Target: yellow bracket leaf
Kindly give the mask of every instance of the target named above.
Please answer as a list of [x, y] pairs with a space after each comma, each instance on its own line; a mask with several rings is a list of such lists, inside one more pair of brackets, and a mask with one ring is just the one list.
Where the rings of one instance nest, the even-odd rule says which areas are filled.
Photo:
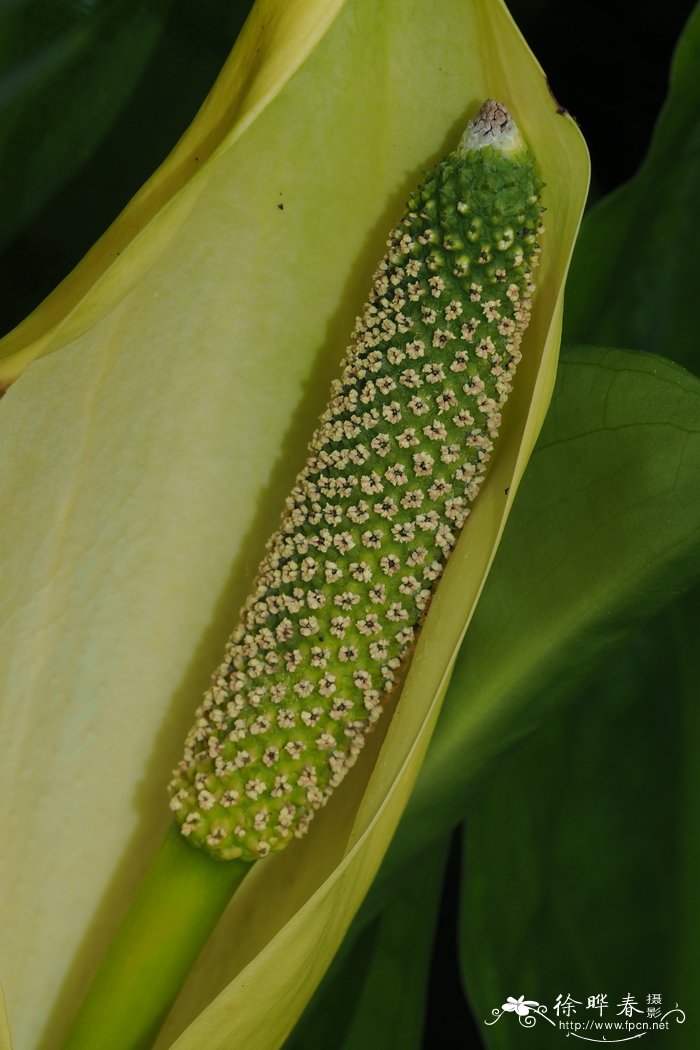
[[304, 840], [258, 865], [243, 885], [174, 1009], [158, 1046], [190, 1050], [273, 1050], [295, 1023], [342, 939], [383, 857], [417, 775], [464, 630], [473, 611], [550, 397], [560, 338], [563, 286], [588, 184], [588, 160], [581, 134], [549, 94], [544, 76], [499, 0], [298, 2], [260, 4], [207, 102], [177, 149], [72, 276], [3, 343], [5, 380], [19, 376], [0, 406], [5, 481], [0, 498], [5, 537], [0, 615], [6, 648], [0, 734], [11, 743], [0, 771], [6, 849], [0, 858], [2, 971], [20, 1044], [46, 1050], [60, 1039], [168, 821], [164, 788], [199, 696], [207, 683], [295, 473], [389, 229], [421, 172], [453, 146], [469, 116], [488, 95], [507, 103], [536, 157], [545, 181], [546, 225], [537, 296], [517, 383], [490, 475], [433, 602], [398, 708]]
[[0, 1050], [12, 1050], [12, 1042], [8, 1018], [7, 1017], [5, 999], [2, 987], [0, 984]]

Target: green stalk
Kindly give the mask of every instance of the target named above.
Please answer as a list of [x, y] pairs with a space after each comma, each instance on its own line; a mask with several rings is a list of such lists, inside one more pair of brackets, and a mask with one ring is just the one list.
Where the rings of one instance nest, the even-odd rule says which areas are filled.
[[152, 1045], [174, 999], [235, 890], [251, 867], [250, 863], [237, 860], [222, 862], [189, 845], [175, 827], [171, 827], [142, 883], [137, 896], [98, 971], [64, 1045], [64, 1050], [148, 1050]]

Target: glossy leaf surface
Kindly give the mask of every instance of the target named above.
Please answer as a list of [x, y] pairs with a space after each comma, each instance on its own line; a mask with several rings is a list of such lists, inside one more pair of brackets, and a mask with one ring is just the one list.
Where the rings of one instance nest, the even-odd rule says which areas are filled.
[[569, 342], [627, 346], [664, 355], [697, 372], [699, 368], [696, 292], [697, 276], [696, 212], [700, 188], [700, 166], [697, 159], [700, 148], [700, 81], [696, 73], [700, 62], [700, 7], [696, 7], [680, 40], [673, 63], [669, 93], [645, 163], [632, 180], [597, 205], [585, 219], [573, 261], [567, 306], [565, 339]]
[[[695, 1011], [698, 964], [697, 917], [698, 840], [696, 815], [700, 793], [694, 757], [700, 742], [695, 671], [691, 653], [700, 625], [696, 602], [681, 601], [660, 616], [579, 697], [488, 777], [473, 801], [465, 828], [465, 861], [461, 944], [464, 977], [478, 1021], [488, 1020], [509, 993], [545, 1003], [551, 1016], [558, 995], [577, 999], [575, 1021], [624, 1022], [623, 997], [634, 996], [632, 1020], [650, 1023], [647, 996], [661, 996], [657, 1019], [679, 1004], [686, 1018], [681, 1023], [671, 1014], [669, 1030], [650, 1035], [662, 1045], [681, 1050], [696, 1042], [699, 1029]], [[524, 1045], [525, 1036], [506, 1015], [492, 1026], [481, 1026], [488, 1050], [508, 1050]], [[538, 1021], [536, 1036], [543, 1050], [559, 1046], [566, 1033]], [[505, 834], [493, 833], [505, 809], [513, 814]], [[588, 996], [605, 995], [600, 1011], [589, 1008]], [[626, 1035], [608, 1031], [608, 1039]]]
[[0, 257], [4, 294], [0, 309], [0, 332], [4, 333], [24, 317], [75, 265], [164, 158], [190, 122], [221, 67], [253, 0], [224, 4], [219, 0], [203, 0], [195, 6], [162, 0], [146, 5], [135, 0], [96, 0], [87, 4], [68, 0], [11, 0], [0, 7], [0, 199], [4, 203], [0, 225]]

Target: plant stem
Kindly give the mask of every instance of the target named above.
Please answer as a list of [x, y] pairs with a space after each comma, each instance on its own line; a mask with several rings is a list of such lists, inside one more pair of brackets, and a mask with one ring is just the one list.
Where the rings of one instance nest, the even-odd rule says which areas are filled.
[[111, 945], [84, 1000], [64, 1046], [64, 1050], [146, 1050], [152, 1045], [174, 999], [232, 895], [250, 868], [251, 863], [240, 861], [216, 861], [204, 852], [192, 848], [173, 825], [168, 832], [121, 927]]

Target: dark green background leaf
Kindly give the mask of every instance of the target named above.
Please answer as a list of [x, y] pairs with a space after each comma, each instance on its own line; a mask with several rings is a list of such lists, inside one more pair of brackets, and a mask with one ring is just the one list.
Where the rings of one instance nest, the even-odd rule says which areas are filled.
[[[700, 954], [697, 926], [700, 849], [697, 822], [700, 788], [696, 757], [700, 744], [696, 676], [691, 653], [700, 630], [697, 602], [684, 601], [667, 610], [610, 665], [583, 694], [488, 778], [472, 801], [465, 831], [464, 897], [461, 938], [464, 979], [479, 1019], [488, 1019], [510, 994], [547, 1004], [550, 1015], [557, 996], [571, 994], [579, 1003], [574, 1020], [601, 1019], [601, 1014], [587, 1009], [588, 995], [607, 994], [609, 1007], [602, 1012], [603, 1021], [617, 1021], [623, 995], [632, 994], [645, 1013], [648, 994], [661, 993], [664, 1013], [678, 1002], [688, 1015], [685, 1023], [645, 1038], [644, 1045], [679, 1050], [698, 1045], [697, 982]], [[543, 1050], [560, 1046], [566, 1033], [538, 1021], [536, 1035], [519, 1029], [516, 1017], [504, 1015], [495, 1025], [482, 1027], [487, 1046], [496, 1050], [531, 1046], [533, 1038]]]
[[700, 6], [692, 16], [675, 55], [669, 96], [655, 133], [651, 150], [643, 168], [629, 183], [598, 204], [587, 217], [576, 247], [567, 293], [564, 337], [570, 342], [628, 346], [661, 354], [697, 371], [700, 364], [697, 312], [697, 221], [700, 192]]
[[171, 150], [198, 110], [224, 61], [252, 5], [252, 0], [201, 0], [195, 5], [159, 0], [146, 5], [138, 0], [96, 0], [90, 4], [64, 0], [34, 0], [0, 8], [0, 266], [4, 276], [0, 332], [19, 322], [72, 269]]
[[0, 225], [0, 244], [4, 247], [38, 210], [85, 163], [108, 132], [132, 92], [160, 36], [172, 0], [160, 0], [147, 8], [133, 0], [80, 5], [41, 0], [12, 7], [1, 16], [3, 68], [0, 80], [0, 152], [4, 160], [0, 169], [0, 192], [4, 200], [12, 201], [14, 207], [3, 209]]

